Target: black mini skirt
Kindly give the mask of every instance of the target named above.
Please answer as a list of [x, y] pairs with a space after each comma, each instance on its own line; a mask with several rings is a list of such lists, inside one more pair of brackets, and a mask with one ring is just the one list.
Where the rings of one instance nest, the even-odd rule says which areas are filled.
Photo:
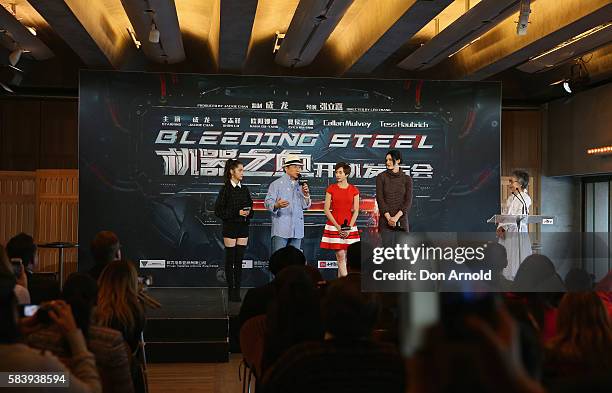
[[229, 238], [233, 239], [242, 238], [247, 238], [249, 235], [249, 224], [246, 222], [223, 222], [222, 233], [224, 238]]

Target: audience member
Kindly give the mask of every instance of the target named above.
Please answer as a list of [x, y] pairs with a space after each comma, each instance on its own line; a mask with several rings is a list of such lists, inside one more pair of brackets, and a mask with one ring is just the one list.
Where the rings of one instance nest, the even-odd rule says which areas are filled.
[[601, 280], [597, 284], [595, 288], [596, 292], [602, 301], [608, 312], [609, 317], [612, 321], [612, 270], [610, 270], [606, 276]]
[[592, 276], [587, 273], [584, 269], [577, 268], [573, 268], [565, 275], [565, 286], [567, 290], [572, 292], [589, 291], [593, 290], [593, 280]]
[[374, 295], [361, 292], [360, 283], [354, 280], [346, 279], [338, 279], [329, 286], [327, 293], [322, 305], [322, 313], [325, 330], [325, 339], [348, 341], [361, 340], [370, 338], [379, 315], [380, 307], [379, 303]]
[[0, 247], [0, 273], [8, 276], [15, 275], [16, 283], [13, 289], [19, 305], [25, 305], [30, 304], [31, 301], [29, 292], [27, 288], [27, 277], [23, 265], [20, 260], [17, 264], [18, 270], [16, 273], [14, 266], [9, 260], [1, 244]]
[[130, 365], [135, 392], [142, 393], [146, 392], [146, 377], [144, 373], [143, 356], [141, 343], [145, 322], [144, 308], [139, 299], [139, 287], [137, 271], [133, 263], [127, 260], [111, 261], [102, 271], [98, 281], [99, 288], [98, 297], [98, 303], [95, 315], [97, 323], [103, 326], [120, 331], [130, 347], [132, 355]]
[[[117, 330], [91, 325], [94, 308], [97, 301], [97, 284], [89, 275], [81, 273], [73, 273], [68, 278], [64, 286], [62, 294], [63, 299], [71, 306], [77, 327], [82, 331], [86, 339], [89, 350], [94, 354], [96, 363], [101, 379], [103, 387], [103, 392], [124, 393], [134, 393], [134, 388], [130, 371], [130, 350], [121, 333]], [[70, 348], [56, 325], [42, 325], [40, 329], [34, 331], [25, 338], [27, 344], [31, 347], [50, 351], [62, 360], [70, 358]]]
[[[63, 301], [57, 300], [45, 305], [46, 314], [62, 333], [70, 347], [70, 370], [65, 366], [54, 356], [47, 352], [36, 350], [18, 342], [21, 334], [20, 329], [25, 330], [27, 325], [32, 324], [39, 316], [40, 310], [36, 315], [21, 323], [17, 316], [17, 303], [14, 291], [14, 277], [3, 275], [0, 279], [0, 324], [0, 369], [4, 372], [16, 372], [20, 373], [33, 372], [41, 373], [58, 372], [65, 373], [69, 382], [67, 387], [60, 389], [64, 392], [90, 392], [97, 393], [102, 391], [99, 376], [97, 371], [93, 354], [87, 350], [85, 340], [73, 317], [70, 306]], [[58, 387], [40, 387], [36, 392], [56, 392]]]
[[514, 281], [513, 290], [521, 292], [532, 292], [536, 291], [545, 292], [564, 292], [565, 288], [562, 280], [556, 271], [555, 266], [549, 258], [540, 254], [532, 254], [523, 260], [515, 276]]
[[47, 277], [43, 277], [35, 273], [34, 270], [37, 264], [37, 248], [32, 237], [24, 233], [20, 233], [9, 240], [6, 246], [6, 251], [10, 259], [20, 259], [24, 267], [27, 278], [27, 288], [30, 294], [32, 304], [40, 304], [43, 302], [58, 299], [60, 295], [60, 287], [58, 281]]
[[609, 373], [612, 368], [612, 325], [608, 316], [607, 311], [597, 294], [593, 292], [572, 292], [564, 295], [559, 307], [557, 323], [557, 335], [547, 343], [545, 370], [546, 377], [569, 377], [579, 375], [602, 373]]
[[[239, 317], [241, 327], [246, 320], [258, 315], [266, 314], [269, 306], [276, 295], [275, 283], [273, 279], [271, 282], [256, 288], [252, 288], [248, 290], [241, 305]], [[286, 267], [293, 265], [303, 266], [307, 263], [304, 254], [298, 249], [291, 246], [287, 246], [278, 250], [271, 255], [269, 263], [269, 270], [275, 277]]]
[[503, 306], [498, 306], [491, 318], [495, 323], [478, 316], [477, 312], [463, 317], [459, 330], [451, 332], [441, 324], [436, 325], [426, 331], [422, 346], [414, 356], [408, 360], [408, 393], [458, 393], [462, 392], [481, 393], [545, 393], [544, 388], [534, 379], [530, 377], [524, 367], [520, 353], [520, 337], [517, 325]]
[[138, 349], [145, 322], [144, 310], [138, 298], [138, 279], [137, 272], [132, 262], [123, 260], [109, 262], [101, 273], [98, 282], [98, 303], [95, 316], [98, 324], [120, 331], [133, 353]]
[[268, 393], [287, 392], [299, 393], [324, 391], [333, 392], [347, 391], [361, 393], [378, 391], [392, 393], [405, 392], [405, 380], [404, 365], [396, 348], [392, 344], [378, 343], [371, 339], [374, 326], [377, 320], [379, 307], [374, 297], [360, 292], [358, 281], [344, 277], [330, 283], [323, 305], [323, 317], [325, 329], [325, 339], [299, 343], [288, 349], [267, 371], [262, 382], [263, 391]]
[[316, 288], [316, 284], [302, 266], [289, 266], [281, 271], [274, 281], [275, 290], [277, 295], [271, 304], [267, 314], [266, 323], [266, 332], [261, 373], [263, 374], [287, 349], [299, 343], [314, 340], [319, 340], [323, 339], [323, 333], [320, 315], [320, 299]]
[[97, 281], [102, 271], [110, 261], [120, 260], [122, 256], [121, 251], [121, 246], [118, 238], [116, 234], [110, 231], [102, 231], [97, 233], [91, 243], [91, 247], [90, 247], [92, 256], [95, 263], [88, 273]]
[[[490, 242], [485, 249], [483, 262], [486, 269], [491, 269], [491, 281], [488, 286], [491, 291], [507, 291], [511, 289], [512, 281], [508, 280], [503, 274], [503, 270], [507, 267], [508, 261], [506, 248], [497, 242]], [[474, 268], [477, 268], [477, 263]]]

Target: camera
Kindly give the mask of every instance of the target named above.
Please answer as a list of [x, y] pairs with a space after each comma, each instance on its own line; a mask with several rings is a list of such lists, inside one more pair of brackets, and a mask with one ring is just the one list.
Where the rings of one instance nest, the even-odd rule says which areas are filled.
[[[48, 313], [54, 309], [50, 303], [46, 303], [39, 306], [31, 305], [30, 311], [34, 317], [35, 316], [37, 321], [42, 324], [50, 324], [52, 321]], [[24, 315], [27, 316], [26, 311], [24, 307]]]

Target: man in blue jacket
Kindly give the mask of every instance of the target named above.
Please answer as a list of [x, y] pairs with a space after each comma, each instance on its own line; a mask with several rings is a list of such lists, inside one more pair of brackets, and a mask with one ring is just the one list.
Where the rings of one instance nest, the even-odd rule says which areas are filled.
[[272, 253], [288, 245], [300, 249], [302, 240], [304, 236], [304, 218], [303, 211], [307, 209], [311, 206], [311, 202], [308, 185], [305, 183], [300, 185], [298, 180], [303, 165], [299, 156], [290, 153], [286, 158], [283, 165], [285, 172], [282, 176], [270, 184], [265, 200], [265, 206], [272, 214], [272, 227], [271, 231], [272, 241]]

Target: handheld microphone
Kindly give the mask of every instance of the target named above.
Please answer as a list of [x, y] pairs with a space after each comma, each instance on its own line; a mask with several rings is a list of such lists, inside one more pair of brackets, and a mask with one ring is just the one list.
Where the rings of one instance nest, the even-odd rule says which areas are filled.
[[346, 218], [341, 226], [341, 230], [343, 231], [347, 231], [351, 229], [350, 225], [348, 225], [348, 221]]
[[301, 186], [308, 183], [308, 180], [302, 176], [301, 172], [297, 177], [298, 183]]

